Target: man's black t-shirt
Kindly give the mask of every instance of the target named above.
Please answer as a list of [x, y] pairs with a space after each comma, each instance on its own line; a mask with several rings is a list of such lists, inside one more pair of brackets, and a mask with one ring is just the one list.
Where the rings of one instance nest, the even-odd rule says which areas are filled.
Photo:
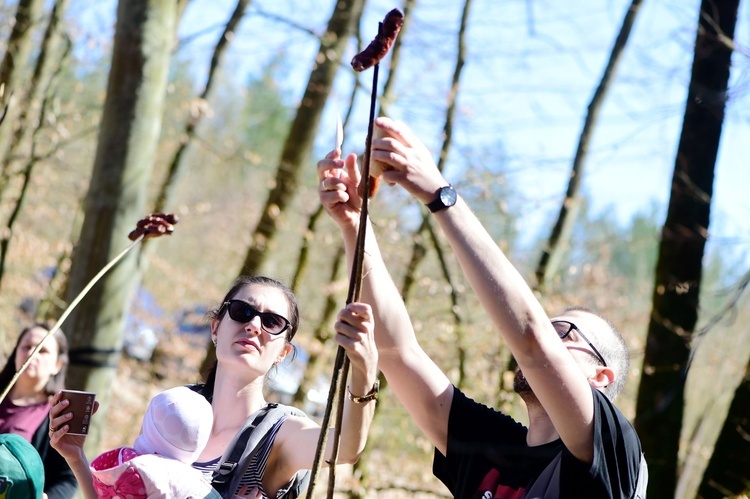
[[594, 399], [594, 457], [590, 465], [580, 461], [571, 454], [559, 439], [541, 446], [529, 447], [526, 443], [527, 428], [506, 415], [472, 400], [455, 388], [449, 419], [447, 457], [435, 450], [433, 472], [457, 498], [506, 499], [523, 499], [540, 474], [549, 479], [550, 471], [544, 469], [560, 454], [559, 485], [556, 478], [543, 496], [564, 498], [630, 498], [635, 490], [641, 458], [640, 442], [631, 424], [604, 394], [592, 388]]

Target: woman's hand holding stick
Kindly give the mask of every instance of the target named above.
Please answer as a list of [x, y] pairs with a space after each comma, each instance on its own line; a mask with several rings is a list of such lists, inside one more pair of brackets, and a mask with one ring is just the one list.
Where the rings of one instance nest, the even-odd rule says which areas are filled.
[[[354, 70], [359, 72], [374, 66], [369, 118], [362, 169], [362, 180], [359, 187], [362, 203], [360, 215], [360, 223], [351, 276], [347, 304], [359, 300], [361, 284], [366, 229], [368, 213], [368, 199], [373, 197], [377, 190], [379, 178], [369, 176], [372, 137], [374, 125], [379, 62], [388, 53], [402, 26], [404, 17], [400, 10], [392, 9], [385, 17], [383, 22], [379, 23], [378, 34], [365, 50], [354, 56], [351, 63]], [[328, 400], [321, 427], [320, 436], [312, 469], [311, 478], [306, 497], [312, 498], [318, 471], [327, 437], [331, 410], [336, 392], [338, 392], [338, 401], [334, 431], [332, 458], [329, 467], [328, 497], [332, 498], [335, 481], [335, 465], [338, 452], [345, 394], [346, 378], [349, 363], [343, 348], [339, 346], [334, 364], [334, 368]]]

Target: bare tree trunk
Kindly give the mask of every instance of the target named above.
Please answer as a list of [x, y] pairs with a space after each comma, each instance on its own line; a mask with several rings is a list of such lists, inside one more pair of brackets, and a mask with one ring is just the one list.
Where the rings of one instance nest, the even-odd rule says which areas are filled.
[[336, 3], [326, 32], [323, 36], [307, 86], [283, 149], [278, 167], [274, 187], [270, 192], [258, 222], [252, 234], [252, 240], [239, 274], [257, 272], [264, 260], [268, 249], [272, 247], [277, 231], [277, 225], [297, 189], [299, 173], [308, 158], [327, 98], [330, 93], [336, 73], [341, 65], [341, 57], [364, 7], [364, 0], [342, 0]]
[[[316, 327], [313, 332], [313, 336], [309, 354], [308, 364], [306, 368], [305, 373], [298, 389], [293, 398], [293, 403], [298, 404], [304, 402], [305, 398], [323, 367], [322, 360], [325, 359], [323, 352], [325, 344], [332, 338], [331, 329], [331, 322], [338, 309], [336, 298], [334, 291], [330, 290], [327, 294], [323, 311]], [[344, 259], [344, 250], [343, 245], [339, 245], [332, 259], [332, 265], [329, 277], [329, 282], [333, 283], [338, 279], [338, 275]]]
[[750, 359], [746, 367], [743, 379], [735, 391], [728, 413], [705, 472], [698, 493], [699, 497], [706, 499], [745, 496], [750, 492], [750, 420], [746, 412], [750, 406]]
[[[50, 89], [53, 85], [54, 78], [51, 76], [44, 91], [48, 96], [41, 101], [39, 108], [39, 114], [37, 122], [32, 132], [31, 141], [31, 150], [22, 172], [23, 180], [19, 193], [6, 224], [5, 228], [0, 237], [0, 289], [1, 289], [9, 246], [15, 223], [20, 213], [31, 178], [32, 172], [39, 159], [36, 154], [36, 150], [39, 143], [39, 134], [43, 130], [48, 101], [52, 96]], [[59, 72], [66, 63], [72, 45], [68, 43], [63, 54], [60, 54], [59, 61], [61, 61], [57, 68]], [[44, 64], [40, 62], [36, 68]], [[40, 98], [39, 94], [35, 98]]]
[[[31, 79], [25, 86], [27, 90], [24, 101], [19, 106], [16, 129], [7, 153], [2, 159], [3, 163], [2, 171], [12, 175], [10, 164], [14, 159], [20, 147], [26, 142], [25, 137], [28, 133], [34, 133], [36, 127], [30, 124], [34, 119], [39, 120], [41, 103], [48, 88], [52, 74], [60, 69], [61, 63], [67, 57], [61, 53], [69, 52], [72, 42], [64, 35], [61, 25], [68, 7], [69, 0], [57, 0], [52, 8]], [[67, 45], [61, 48], [60, 44], [63, 39]]]
[[[55, 272], [46, 287], [44, 297], [41, 299], [36, 311], [36, 319], [40, 322], [54, 322], [68, 306], [64, 301], [65, 289], [67, 282], [70, 268], [73, 249], [71, 245], [65, 245], [56, 260], [55, 268]], [[71, 225], [69, 241], [77, 241], [80, 237], [83, 218], [83, 210], [82, 203], [79, 203], [76, 208], [74, 216]]]
[[[85, 216], [79, 242], [74, 251], [66, 298], [68, 304], [103, 266], [128, 245], [127, 235], [144, 213], [147, 188], [151, 173], [160, 132], [171, 51], [176, 30], [177, 3], [172, 0], [121, 0], [118, 5], [113, 54], [92, 177], [84, 208]], [[93, 288], [80, 307], [72, 312], [65, 328], [71, 344], [71, 362], [68, 380], [69, 387], [97, 392], [97, 397], [102, 403], [86, 443], [90, 451], [96, 449], [102, 434], [109, 397], [109, 392], [121, 354], [124, 313], [135, 289], [136, 255], [130, 254], [125, 258]]]
[[[14, 103], [17, 99], [17, 94], [22, 94], [25, 90], [22, 80], [24, 70], [27, 68], [33, 41], [34, 28], [38, 21], [43, 8], [44, 0], [19, 0], [11, 33], [8, 42], [7, 48], [0, 66], [0, 83], [4, 84], [4, 92], [2, 96], [2, 107], [8, 106], [4, 122], [4, 126], [0, 127], [0, 159], [5, 158], [11, 141], [17, 127], [16, 117], [19, 111]], [[8, 181], [9, 173], [3, 160], [3, 167], [0, 173], [0, 196], [2, 196]]]
[[412, 287], [416, 280], [418, 267], [426, 256], [428, 250], [424, 239], [426, 232], [429, 227], [429, 218], [423, 215], [422, 221], [420, 227], [410, 236], [413, 241], [410, 258], [405, 268], [401, 286], [401, 294], [405, 304], [408, 300]]
[[[185, 167], [182, 158], [190, 145], [200, 122], [204, 114], [200, 111], [189, 114], [178, 148], [173, 157], [169, 167], [167, 175], [156, 198], [153, 212], [164, 212], [167, 204], [172, 196], [174, 190]], [[202, 109], [201, 103], [205, 103], [208, 99], [220, 61], [242, 18], [251, 0], [238, 0], [237, 4], [224, 29], [214, 49], [207, 77], [203, 90], [198, 98], [199, 104], [198, 108]]]
[[556, 273], [561, 257], [566, 248], [579, 206], [580, 200], [578, 195], [583, 177], [590, 144], [601, 108], [615, 75], [617, 67], [626, 46], [642, 0], [633, 0], [627, 11], [611, 52], [610, 57], [599, 84], [589, 104], [585, 120], [574, 159], [567, 190], [556, 222], [550, 234], [547, 244], [543, 249], [540, 261], [535, 272], [536, 278], [535, 289], [542, 290], [550, 277]]
[[702, 0], [694, 56], [682, 130], [676, 158], [667, 215], [660, 244], [652, 298], [653, 304], [637, 401], [635, 425], [641, 439], [650, 474], [648, 495], [652, 497], [673, 497], [676, 489], [679, 441], [683, 421], [685, 380], [690, 353], [691, 338], [697, 321], [704, 249], [708, 230], [715, 166], [722, 128], [732, 49], [725, 41], [733, 39], [739, 0]]
[[[43, 128], [44, 118], [45, 94], [49, 97], [54, 73], [58, 74], [66, 62], [71, 46], [71, 41], [66, 39], [66, 44], [61, 53], [59, 48], [60, 38], [60, 21], [67, 7], [68, 0], [58, 0], [53, 7], [31, 80], [29, 81], [27, 94], [24, 102], [20, 107], [13, 139], [3, 160], [1, 186], [6, 184], [14, 174], [11, 170], [11, 163], [16, 152], [25, 141], [25, 137], [29, 132], [33, 135], [31, 142], [31, 150], [25, 166], [20, 174], [24, 176], [19, 195], [13, 202], [14, 206], [0, 237], [0, 288], [3, 279], [8, 249], [13, 230], [13, 226], [20, 212], [33, 168], [36, 162], [36, 138]], [[31, 124], [32, 118], [36, 118], [36, 124]], [[4, 125], [13, 129], [12, 124]]]
[[315, 228], [320, 217], [324, 211], [322, 206], [320, 203], [316, 209], [309, 217], [306, 229], [303, 235], [302, 242], [294, 274], [291, 281], [291, 289], [295, 291], [298, 290], [302, 277], [307, 269], [310, 245], [314, 234]]
[[[426, 254], [423, 241], [424, 234], [429, 235], [433, 246], [437, 253], [445, 279], [451, 289], [451, 308], [457, 335], [457, 351], [459, 359], [459, 378], [456, 383], [459, 387], [463, 384], [465, 370], [464, 361], [466, 354], [462, 346], [462, 320], [458, 312], [458, 296], [443, 256], [443, 251], [430, 223], [430, 213], [424, 213], [420, 227], [413, 235], [414, 242], [407, 272], [405, 273], [402, 288], [403, 301], [407, 301], [416, 270]], [[465, 62], [465, 56], [466, 52], [465, 43], [467, 23], [471, 5], [471, 0], [465, 0], [457, 40], [457, 52], [453, 75], [451, 88], [449, 92], [443, 131], [444, 140], [442, 144], [437, 166], [440, 171], [444, 169], [452, 142], [453, 125], [461, 75]]]
[[[728, 426], [733, 418], [733, 412], [740, 408], [746, 411], [747, 405], [737, 405], [736, 400], [741, 399], [742, 383], [747, 381], [750, 364], [745, 367], [744, 375], [740, 380], [730, 402], [731, 406], [722, 412], [723, 405], [720, 401], [724, 394], [718, 392], [707, 394], [704, 398], [710, 401], [710, 406], [703, 411], [695, 423], [691, 434], [683, 445], [688, 449], [684, 462], [680, 462], [680, 471], [675, 497], [699, 497], [698, 490], [704, 486], [712, 490], [724, 488], [718, 483], [726, 478], [731, 480], [732, 475], [741, 476], [744, 471], [746, 484], [750, 476], [746, 474], [750, 469], [743, 455], [736, 455], [737, 442], [732, 442], [731, 438], [737, 438], [737, 432], [742, 437], [745, 431], [740, 423], [735, 419], [736, 426]], [[731, 294], [718, 312], [707, 319], [701, 319], [702, 327], [693, 334], [692, 355], [702, 348], [703, 343], [710, 340], [705, 336], [721, 321], [740, 322], [744, 319], [737, 316], [744, 310], [741, 301], [744, 293], [750, 286], [750, 270], [748, 270], [732, 288]], [[721, 461], [721, 469], [715, 468], [706, 476], [709, 461]], [[710, 446], [714, 447], [713, 453], [707, 457], [705, 451]], [[736, 342], [728, 351], [738, 353]], [[744, 360], [750, 361], [750, 356], [744, 357], [738, 363], [745, 364]], [[719, 380], [723, 379], [723, 375], [717, 373], [719, 377], [712, 379]], [[727, 359], [729, 364], [734, 364], [733, 360]], [[728, 431], [732, 428], [738, 432]], [[742, 371], [736, 374], [742, 376]], [[717, 340], [724, 341], [724, 337]], [[723, 477], [720, 481], [719, 475]]]

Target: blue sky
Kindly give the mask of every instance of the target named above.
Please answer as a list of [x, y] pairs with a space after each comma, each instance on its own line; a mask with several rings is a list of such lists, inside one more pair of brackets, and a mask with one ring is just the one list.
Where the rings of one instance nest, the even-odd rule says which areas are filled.
[[[587, 105], [599, 80], [629, 0], [613, 0], [570, 3], [551, 0], [474, 0], [470, 23], [468, 54], [459, 101], [454, 148], [446, 176], [460, 179], [465, 158], [477, 150], [497, 149], [502, 151], [502, 169], [524, 193], [524, 224], [528, 238], [547, 233], [549, 217], [559, 208]], [[584, 185], [596, 213], [611, 213], [622, 223], [655, 205], [663, 220], [681, 124], [697, 20], [698, 0], [662, 0], [644, 2], [614, 85], [607, 98], [591, 148]], [[743, 0], [735, 38], [738, 49], [734, 57], [729, 101], [717, 166], [709, 248], [737, 256], [750, 255], [750, 198], [744, 193], [750, 179], [750, 0]], [[450, 0], [419, 2], [404, 42], [408, 51], [398, 83], [400, 93], [392, 115], [407, 122], [435, 151], [439, 146], [445, 97], [449, 83], [461, 3]], [[225, 63], [241, 83], [262, 69], [264, 62], [280, 53], [292, 54], [301, 64], [289, 69], [284, 88], [291, 96], [300, 96], [318, 43], [307, 34], [260, 16], [245, 19]], [[235, 0], [191, 0], [181, 26], [181, 36], [209, 30], [185, 47], [194, 61], [196, 75], [204, 75], [220, 27], [234, 7]], [[331, 11], [331, 1], [255, 0], [250, 7], [284, 16], [321, 33]], [[114, 3], [88, 0], [80, 37], [90, 40], [110, 38]], [[325, 118], [331, 122], [330, 135], [334, 134], [335, 112], [347, 109], [352, 74], [341, 75]], [[372, 33], [362, 33], [367, 43], [384, 13], [400, 3], [369, 0], [363, 28], [373, 27]], [[366, 94], [358, 96], [357, 121], [351, 126], [347, 140], [363, 142], [366, 125]], [[334, 140], [321, 132], [321, 148]]]

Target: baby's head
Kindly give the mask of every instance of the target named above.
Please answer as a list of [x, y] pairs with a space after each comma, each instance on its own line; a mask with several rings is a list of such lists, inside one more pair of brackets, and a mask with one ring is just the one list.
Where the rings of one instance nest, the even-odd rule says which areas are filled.
[[140, 454], [155, 454], [178, 460], [188, 464], [193, 463], [201, 453], [209, 438], [213, 422], [213, 416], [211, 406], [203, 396], [186, 387], [177, 387], [162, 392], [153, 397], [144, 416], [141, 433], [134, 443], [134, 449]]

